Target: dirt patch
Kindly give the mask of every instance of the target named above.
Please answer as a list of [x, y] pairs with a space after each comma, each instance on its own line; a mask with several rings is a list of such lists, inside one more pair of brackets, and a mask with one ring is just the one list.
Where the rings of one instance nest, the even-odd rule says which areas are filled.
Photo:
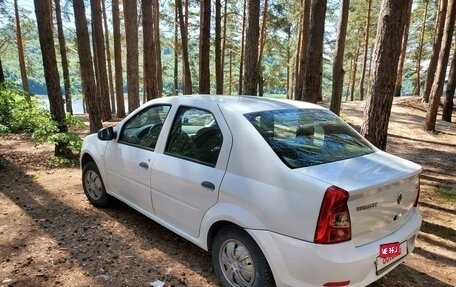
[[[120, 203], [111, 209], [97, 209], [90, 205], [83, 194], [80, 171], [77, 167], [52, 168], [48, 163], [52, 157], [53, 146], [42, 146], [36, 149], [26, 135], [9, 135], [0, 139], [0, 286], [148, 286], [157, 279], [166, 282], [166, 286], [218, 286], [212, 268], [209, 254], [126, 206]], [[416, 98], [397, 99], [393, 108], [388, 141], [388, 151], [421, 164], [423, 169], [420, 207], [424, 220], [415, 251], [404, 263], [371, 286], [456, 286], [456, 180], [456, 124], [438, 122], [439, 133], [426, 133], [422, 129], [426, 107]], [[343, 104], [342, 117], [356, 127], [361, 123], [363, 102]]]

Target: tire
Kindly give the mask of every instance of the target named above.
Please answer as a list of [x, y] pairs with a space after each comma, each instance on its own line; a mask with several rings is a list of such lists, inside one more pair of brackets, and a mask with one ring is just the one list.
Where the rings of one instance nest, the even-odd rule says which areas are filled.
[[216, 275], [223, 287], [271, 287], [275, 286], [274, 280], [269, 266], [263, 254], [258, 246], [252, 238], [245, 231], [233, 226], [222, 227], [215, 237], [212, 244], [212, 259], [213, 265]]
[[104, 208], [109, 206], [113, 198], [107, 193], [97, 165], [93, 162], [89, 162], [84, 165], [82, 173], [82, 179], [84, 192], [90, 203], [95, 206], [100, 208]]

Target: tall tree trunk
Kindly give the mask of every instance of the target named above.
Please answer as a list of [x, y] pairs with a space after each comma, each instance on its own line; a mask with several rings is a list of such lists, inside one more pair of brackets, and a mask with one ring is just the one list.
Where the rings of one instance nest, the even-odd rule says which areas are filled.
[[302, 8], [303, 10], [301, 18], [301, 33], [298, 38], [300, 39], [298, 59], [298, 68], [296, 73], [295, 88], [295, 100], [303, 100], [303, 88], [305, 80], [305, 68], [307, 64], [306, 61], [306, 57], [309, 46], [309, 32], [311, 4], [311, 0], [304, 0], [303, 3], [304, 7]]
[[233, 52], [234, 51], [230, 50], [229, 55], [229, 93], [227, 94], [231, 95], [232, 93], [232, 85], [233, 79], [232, 74], [233, 58]]
[[452, 118], [453, 106], [453, 101], [455, 92], [456, 84], [456, 45], [455, 47], [451, 64], [450, 71], [448, 77], [448, 81], [446, 87], [444, 103], [443, 102], [442, 120], [449, 122], [451, 122]]
[[210, 94], [210, 69], [209, 65], [210, 57], [210, 33], [211, 11], [211, 0], [200, 0], [200, 29], [199, 52], [199, 94]]
[[119, 0], [112, 0], [113, 26], [114, 46], [115, 84], [115, 88], [117, 112], [117, 118], [121, 118], [125, 117], [125, 109], [123, 87], [123, 80], [122, 55], [121, 57], [122, 51], [121, 44], [120, 23]]
[[189, 64], [188, 45], [188, 36], [187, 31], [185, 25], [183, 12], [182, 1], [180, 0], [176, 0], [176, 6], [178, 7], [180, 28], [182, 45], [183, 67], [183, 79], [184, 77], [183, 86], [183, 94], [188, 95], [192, 94], [192, 85], [190, 68]]
[[426, 28], [428, 8], [429, 4], [429, 0], [425, 0], [425, 9], [422, 22], [420, 34], [420, 40], [418, 49], [418, 53], [416, 65], [416, 78], [414, 84], [414, 89], [413, 94], [419, 96], [421, 93], [421, 64], [423, 48], [424, 38]]
[[259, 20], [260, 6], [258, 0], [246, 0], [247, 4], [246, 34], [245, 43], [246, 41], [244, 61], [243, 92], [244, 95], [250, 95], [257, 96], [257, 88], [258, 78], [257, 74], [258, 68], [258, 55], [259, 33]]
[[388, 125], [394, 93], [394, 85], [397, 73], [398, 62], [401, 50], [401, 45], [404, 27], [409, 16], [409, 11], [408, 6], [412, 0], [396, 1], [398, 0], [383, 0], [379, 17], [377, 29], [376, 43], [374, 49], [373, 70], [369, 85], [369, 92], [364, 111], [363, 122], [361, 129], [362, 135], [373, 144], [382, 150], [386, 149]]
[[445, 25], [442, 40], [441, 49], [439, 54], [439, 58], [437, 66], [434, 80], [432, 86], [429, 98], [429, 103], [427, 111], [424, 129], [427, 131], [435, 131], [435, 129], [437, 114], [440, 103], [440, 98], [442, 94], [450, 52], [456, 17], [456, 0], [448, 0], [448, 7], [446, 15]]
[[341, 4], [338, 27], [338, 31], [336, 43], [336, 48], [334, 56], [333, 73], [333, 78], [332, 95], [330, 105], [330, 110], [339, 116], [340, 112], [344, 77], [343, 62], [345, 46], [345, 42], [347, 29], [347, 25], [349, 12], [349, 8], [350, 0], [343, 0]]
[[264, 6], [262, 16], [262, 21], [260, 33], [259, 44], [259, 53], [257, 65], [258, 85], [259, 96], [262, 97], [264, 92], [264, 82], [262, 70], [262, 63], [263, 59], [264, 47], [266, 39], [266, 25], [268, 9], [268, 0], [264, 0]]
[[[226, 46], [227, 30], [227, 15], [228, 0], [226, 0], [224, 4], [223, 26], [222, 44], [221, 50], [221, 71], [220, 69], [221, 75], [220, 77], [221, 79], [220, 83], [222, 87], [220, 92], [224, 93], [224, 88], [225, 68]], [[231, 49], [230, 52], [231, 54]]]
[[215, 0], [215, 63], [216, 85], [216, 94], [223, 94], [223, 74], [222, 53], [222, 43], [221, 10], [221, 0]]
[[160, 31], [160, 27], [159, 23], [160, 17], [159, 8], [159, 4], [158, 0], [153, 0], [153, 23], [154, 21], [153, 29], [154, 37], [153, 37], [155, 49], [155, 53], [156, 59], [155, 58], [156, 75], [155, 77], [157, 81], [157, 97], [162, 97], [163, 90], [162, 67], [161, 50]]
[[350, 59], [350, 68], [348, 74], [348, 81], [346, 87], [345, 97], [345, 101], [348, 101], [348, 98], [350, 94], [351, 87], [352, 71], [354, 68], [354, 58]]
[[91, 0], [91, 9], [92, 19], [98, 19], [92, 22], [92, 36], [94, 40], [94, 53], [96, 61], [95, 65], [96, 65], [98, 72], [97, 85], [101, 102], [100, 105], [101, 105], [102, 119], [105, 121], [111, 119], [111, 111], [109, 94], [109, 90], [106, 67], [106, 59], [105, 52], [103, 31], [102, 22], [102, 12], [100, 0]]
[[292, 99], [299, 100], [297, 96], [298, 95], [300, 94], [296, 93], [297, 89], [298, 77], [300, 69], [300, 56], [301, 46], [302, 28], [302, 24], [304, 4], [304, 0], [301, 0], [300, 3], [301, 3], [301, 7], [299, 11], [298, 21], [297, 28], [297, 35], [295, 45], [295, 53], [294, 66], [293, 71], [294, 69], [294, 74], [290, 77], [292, 77], [292, 81], [293, 89], [290, 93], [290, 97], [288, 98]]
[[[50, 0], [34, 0], [35, 11], [37, 22], [39, 38], [42, 55], [45, 78], [47, 89], [51, 116], [56, 122], [60, 133], [61, 132], [67, 132], [67, 127], [65, 119], [64, 101], [63, 101], [60, 88], [60, 83], [53, 37], [52, 22], [52, 15], [47, 8]], [[55, 155], [58, 156], [70, 157], [71, 153], [66, 143], [59, 142], [55, 146]], [[43, 5], [44, 1], [47, 5]]]
[[368, 5], [366, 22], [365, 35], [363, 63], [360, 82], [359, 90], [360, 96], [360, 101], [364, 100], [364, 86], [366, 70], [367, 61], [367, 57], [369, 46], [369, 42], [371, 13], [372, 0], [368, 0]]
[[106, 9], [106, 5], [105, 0], [102, 0], [101, 3], [102, 6], [103, 22], [105, 41], [106, 55], [106, 59], [108, 66], [108, 72], [109, 90], [108, 94], [110, 95], [111, 111], [111, 113], [116, 113], [115, 97], [113, 77], [112, 68], [111, 49], [110, 46], [109, 33], [107, 16]]
[[21, 29], [20, 18], [18, 4], [18, 0], [14, 0], [15, 17], [16, 29], [17, 45], [18, 51], [19, 63], [21, 75], [22, 85], [23, 89], [26, 93], [25, 94], [28, 100], [30, 101], [29, 87], [28, 82], [27, 72], [26, 69], [24, 52], [22, 36]]
[[403, 70], [406, 54], [407, 44], [408, 40], [410, 23], [411, 19], [411, 11], [412, 5], [411, 1], [410, 1], [408, 9], [410, 9], [408, 13], [409, 17], [406, 22], [403, 32], [402, 45], [400, 57], [399, 59], [398, 70], [395, 84], [394, 97], [400, 97], [401, 95], [402, 83], [402, 78]]
[[5, 81], [5, 80], [3, 68], [1, 58], [0, 59], [0, 87]]
[[142, 6], [143, 39], [143, 61], [144, 69], [143, 73], [144, 83], [144, 90], [147, 100], [151, 100], [158, 97], [158, 91], [156, 74], [156, 52], [155, 43], [154, 39], [155, 35], [153, 31], [153, 15], [152, 0], [142, 0], [141, 4]]
[[432, 87], [436, 72], [437, 66], [439, 59], [439, 54], [441, 47], [442, 40], [445, 24], [446, 14], [448, 4], [448, 0], [440, 0], [439, 5], [440, 7], [438, 15], [438, 20], [436, 23], [432, 52], [429, 63], [425, 84], [425, 88], [423, 96], [423, 101], [428, 103]]
[[178, 10], [177, 6], [175, 5], [175, 13], [174, 34], [174, 78], [173, 76], [174, 84], [174, 94], [178, 96], [179, 90], [178, 81], [179, 69], [178, 65], [179, 63], [178, 58], [179, 52], [178, 54], [179, 49], [178, 34], [178, 27], [179, 23]]
[[322, 75], [323, 51], [324, 29], [326, 6], [326, 0], [312, 0], [311, 13], [309, 32], [309, 46], [307, 50], [303, 91], [301, 94], [301, 100], [307, 101], [313, 103], [317, 102], [318, 100], [322, 98]]
[[243, 85], [244, 77], [243, 79], [244, 71], [244, 66], [245, 46], [245, 35], [246, 21], [246, 17], [247, 1], [244, 1], [243, 8], [242, 25], [241, 40], [240, 57], [239, 82], [238, 80], [239, 86], [238, 92], [240, 96], [241, 95], [243, 94]]
[[361, 47], [361, 42], [359, 42], [357, 47], [355, 51], [354, 59], [353, 60], [353, 67], [351, 77], [351, 86], [350, 97], [350, 101], [354, 101], [354, 93], [355, 89], [356, 77], [358, 64], [360, 45]]
[[134, 111], [140, 105], [139, 96], [139, 82], [138, 59], [138, 32], [137, 19], [138, 15], [137, 10], [137, 0], [123, 0], [124, 14], [125, 26], [127, 49], [127, 72], [128, 94], [128, 112], [130, 113]]
[[71, 88], [68, 62], [66, 50], [66, 42], [63, 29], [63, 26], [61, 13], [60, 0], [55, 0], [55, 11], [57, 26], [58, 37], [62, 68], [64, 85], [65, 95], [66, 112], [73, 114], [71, 95]]
[[[90, 48], [90, 43], [85, 9], [84, 4], [84, 0], [73, 0], [73, 5], [77, 39], [79, 61], [83, 92], [89, 115], [90, 128], [90, 132], [93, 133], [97, 132], [102, 126], [100, 110], [97, 100], [95, 80], [92, 58]], [[39, 0], [34, 1], [40, 2]]]

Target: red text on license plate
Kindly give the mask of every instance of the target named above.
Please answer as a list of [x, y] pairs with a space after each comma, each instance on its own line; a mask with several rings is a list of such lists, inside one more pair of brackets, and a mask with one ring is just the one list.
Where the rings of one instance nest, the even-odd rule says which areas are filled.
[[380, 245], [379, 257], [382, 258], [394, 257], [401, 254], [400, 244], [397, 241], [396, 243], [392, 243]]

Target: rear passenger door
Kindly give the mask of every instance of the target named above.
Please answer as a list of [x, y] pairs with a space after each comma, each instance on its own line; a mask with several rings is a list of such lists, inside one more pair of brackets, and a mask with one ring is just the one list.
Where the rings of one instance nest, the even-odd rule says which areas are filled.
[[218, 108], [211, 110], [192, 107], [181, 106], [177, 111], [172, 124], [165, 149], [163, 154], [157, 154], [151, 175], [151, 189], [154, 208], [157, 216], [193, 237], [198, 237], [201, 220], [207, 210], [217, 202], [219, 188], [226, 169], [227, 162], [232, 140], [229, 130]]

